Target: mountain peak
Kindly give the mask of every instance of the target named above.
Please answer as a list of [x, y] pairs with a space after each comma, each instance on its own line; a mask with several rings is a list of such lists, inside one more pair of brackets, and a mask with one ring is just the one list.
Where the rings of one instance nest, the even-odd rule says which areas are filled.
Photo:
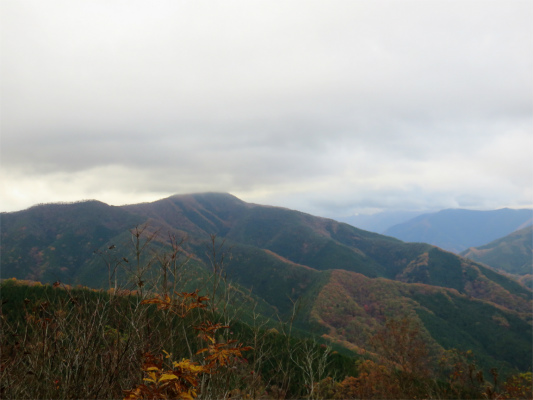
[[233, 195], [229, 193], [221, 192], [200, 192], [202, 193], [184, 194], [177, 194], [170, 197], [166, 199], [175, 202], [191, 202], [198, 203], [205, 207], [213, 207], [218, 208], [223, 207], [242, 206], [246, 204], [245, 202]]

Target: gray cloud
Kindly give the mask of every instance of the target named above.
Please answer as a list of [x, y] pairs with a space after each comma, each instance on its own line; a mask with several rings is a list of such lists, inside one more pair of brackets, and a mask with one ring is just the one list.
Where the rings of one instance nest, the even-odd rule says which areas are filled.
[[15, 210], [39, 202], [95, 197], [116, 204], [137, 202], [175, 193], [210, 190], [230, 191], [250, 201], [288, 206], [323, 215], [337, 215], [374, 209], [460, 207], [483, 208], [532, 205], [533, 167], [530, 160], [533, 143], [533, 52], [532, 3], [523, 1], [455, 2], [366, 1], [214, 2], [78, 1], [18, 1], [2, 2], [2, 149], [2, 210]]

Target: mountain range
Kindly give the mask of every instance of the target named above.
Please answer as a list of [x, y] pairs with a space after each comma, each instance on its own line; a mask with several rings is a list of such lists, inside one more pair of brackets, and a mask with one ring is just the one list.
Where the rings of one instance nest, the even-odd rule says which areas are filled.
[[155, 256], [168, 247], [169, 237], [187, 238], [182, 248], [190, 258], [189, 273], [196, 276], [210, 272], [211, 260], [205, 248], [215, 235], [227, 251], [224, 270], [233, 285], [251, 291], [265, 313], [276, 313], [282, 317], [290, 315], [295, 301], [300, 305], [297, 323], [300, 328], [329, 339], [360, 353], [368, 352], [370, 336], [389, 319], [405, 315], [422, 325], [428, 342], [435, 348], [474, 350], [483, 364], [523, 370], [530, 368], [531, 354], [532, 291], [510, 277], [501, 274], [491, 268], [425, 243], [405, 243], [398, 239], [358, 229], [350, 225], [288, 209], [247, 203], [224, 192], [173, 196], [158, 201], [117, 207], [94, 201], [66, 204], [39, 205], [23, 211], [1, 214], [1, 278], [31, 279], [46, 282], [61, 282], [106, 288], [109, 270], [101, 255], [115, 251], [122, 265], [131, 265], [136, 256], [132, 241], [132, 228], [143, 227], [145, 234], [152, 235]]
[[383, 234], [388, 228], [408, 221], [426, 212], [410, 211], [383, 211], [372, 214], [360, 214], [336, 218], [338, 221], [346, 223], [361, 229]]
[[385, 230], [383, 234], [394, 237], [407, 242], [422, 242], [431, 244], [452, 252], [459, 253], [471, 247], [481, 246], [507, 235], [519, 229], [529, 226], [533, 223], [533, 209], [516, 209], [502, 208], [504, 209], [486, 211], [459, 209], [448, 209], [432, 213], [423, 214], [409, 220], [393, 226]]

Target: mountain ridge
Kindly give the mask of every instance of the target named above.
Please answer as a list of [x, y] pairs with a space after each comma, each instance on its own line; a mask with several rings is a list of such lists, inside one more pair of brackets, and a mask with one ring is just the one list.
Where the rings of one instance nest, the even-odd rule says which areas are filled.
[[533, 226], [527, 226], [513, 232], [508, 235], [481, 246], [475, 247], [471, 247], [461, 253], [462, 256], [487, 265], [495, 269], [508, 273], [518, 275], [525, 275], [533, 273]]
[[[368, 345], [368, 334], [356, 340], [341, 333], [330, 321], [332, 317], [351, 324], [351, 331], [369, 332], [397, 314], [397, 304], [407, 305], [402, 309], [425, 326], [429, 335], [444, 349], [454, 343], [465, 348], [475, 345], [487, 360], [502, 360], [510, 366], [514, 363], [499, 351], [487, 349], [476, 339], [454, 338], [452, 331], [445, 333], [431, 327], [468, 320], [464, 310], [485, 310], [489, 319], [480, 323], [487, 331], [504, 332], [495, 325], [497, 320], [513, 320], [510, 330], [531, 328], [532, 291], [483, 265], [425, 243], [405, 243], [395, 238], [365, 231], [337, 221], [283, 208], [246, 203], [230, 194], [209, 193], [173, 196], [153, 202], [122, 206], [88, 203], [52, 206], [2, 215], [1, 249], [2, 277], [31, 278], [51, 283], [56, 280], [96, 287], [105, 287], [108, 275], [106, 266], [94, 251], [111, 256], [118, 249], [124, 253], [112, 257], [135, 259], [131, 244], [131, 229], [141, 225], [147, 235], [154, 235], [154, 254], [158, 254], [168, 246], [169, 237], [189, 237], [183, 245], [184, 252], [191, 255], [189, 273], [197, 276], [210, 273], [210, 261], [205, 249], [213, 234], [231, 250], [224, 271], [234, 284], [251, 291], [276, 313], [288, 316], [295, 300], [299, 298], [303, 306], [297, 322], [305, 329], [333, 337], [340, 342], [352, 340], [354, 346]], [[357, 318], [348, 315], [340, 306], [330, 305], [325, 308], [319, 305], [325, 296], [333, 296], [335, 285], [344, 285], [340, 276], [347, 282], [358, 282], [356, 286], [349, 289], [345, 298], [359, 313]], [[364, 294], [381, 307], [382, 315], [361, 299], [350, 300], [350, 296], [362, 293], [365, 287], [374, 287], [377, 292]], [[433, 303], [455, 309], [438, 318], [431, 317]], [[529, 347], [522, 336], [514, 336], [522, 350]], [[416, 307], [430, 310], [429, 314], [419, 313]], [[460, 299], [447, 303], [447, 298]]]

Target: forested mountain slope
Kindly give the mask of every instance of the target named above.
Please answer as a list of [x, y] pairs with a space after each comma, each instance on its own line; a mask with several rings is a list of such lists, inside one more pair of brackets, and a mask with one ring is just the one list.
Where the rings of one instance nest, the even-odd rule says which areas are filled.
[[298, 264], [320, 271], [339, 269], [360, 273], [369, 277], [381, 277], [415, 283], [421, 283], [452, 288], [475, 297], [508, 303], [503, 293], [521, 300], [529, 294], [511, 280], [473, 263], [429, 245], [418, 243], [405, 243], [393, 238], [361, 230], [336, 221], [282, 208], [248, 204], [228, 194], [209, 193], [203, 194], [174, 196], [155, 202], [113, 208], [97, 201], [62, 205], [41, 205], [21, 212], [2, 214], [2, 257], [3, 273], [8, 277], [28, 278], [49, 281], [60, 279], [73, 282], [85, 275], [83, 270], [90, 266], [92, 278], [96, 276], [94, 250], [129, 242], [129, 228], [147, 223], [151, 232], [159, 231], [158, 240], [163, 244], [168, 234], [188, 237], [187, 249], [199, 263], [205, 263], [203, 245], [212, 233], [225, 239], [235, 252], [239, 252], [243, 263], [254, 269], [254, 258], [260, 249], [267, 258], [286, 264]]
[[513, 274], [520, 275], [533, 274], [533, 226], [528, 226], [487, 244], [479, 247], [472, 247], [461, 253], [461, 255], [472, 260], [488, 265], [496, 269], [504, 271]]
[[[249, 290], [263, 304], [262, 309], [285, 316], [289, 315], [295, 302], [300, 306], [297, 322], [301, 328], [330, 337], [352, 348], [367, 348], [369, 335], [388, 319], [404, 314], [412, 316], [424, 326], [430, 341], [438, 348], [476, 348], [487, 362], [498, 361], [508, 366], [522, 368], [531, 348], [531, 291], [511, 279], [487, 267], [425, 243], [405, 243], [397, 239], [358, 229], [346, 224], [287, 209], [246, 203], [229, 194], [206, 193], [174, 196], [154, 202], [117, 207], [93, 201], [73, 204], [40, 205], [17, 213], [3, 213], [1, 250], [2, 278], [32, 279], [47, 282], [79, 283], [94, 287], [107, 287], [114, 278], [125, 279], [127, 272], [135, 269], [135, 259], [141, 265], [159, 262], [172, 239], [186, 239], [181, 246], [183, 257], [188, 257], [187, 276], [196, 277], [210, 273], [212, 259], [209, 247], [213, 235], [217, 235], [216, 246], [221, 252], [225, 251], [224, 272], [233, 284]], [[506, 343], [511, 343], [522, 356], [512, 350], [507, 357], [491, 339], [504, 338]], [[138, 259], [136, 252], [147, 243], [146, 238], [150, 238], [150, 245]], [[135, 232], [141, 232], [140, 240], [135, 248]], [[495, 336], [485, 337], [479, 331], [493, 332]]]

